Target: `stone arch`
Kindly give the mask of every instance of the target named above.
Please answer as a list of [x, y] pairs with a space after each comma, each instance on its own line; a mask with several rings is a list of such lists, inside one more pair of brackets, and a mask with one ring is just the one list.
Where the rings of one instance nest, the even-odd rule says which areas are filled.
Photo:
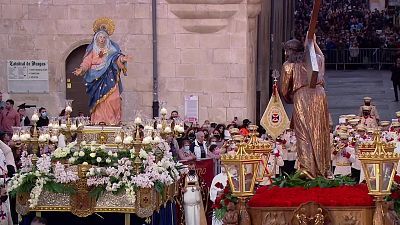
[[92, 39], [90, 38], [86, 38], [73, 43], [68, 48], [68, 49], [63, 52], [60, 57], [58, 61], [59, 62], [57, 68], [58, 72], [57, 73], [59, 78], [60, 86], [59, 84], [59, 89], [60, 97], [58, 105], [62, 108], [64, 103], [64, 99], [66, 99], [67, 91], [67, 81], [66, 79], [67, 75], [66, 71], [67, 61], [68, 57], [77, 49], [85, 45], [87, 45], [91, 43]]

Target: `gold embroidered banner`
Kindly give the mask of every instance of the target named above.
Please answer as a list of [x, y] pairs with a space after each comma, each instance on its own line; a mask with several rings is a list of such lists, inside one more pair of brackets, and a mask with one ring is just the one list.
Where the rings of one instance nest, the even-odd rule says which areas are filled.
[[276, 86], [275, 89], [274, 93], [271, 98], [265, 111], [262, 117], [260, 122], [262, 126], [266, 131], [274, 140], [280, 135], [289, 127], [290, 123], [290, 121], [282, 103], [281, 99], [279, 95], [276, 90]]

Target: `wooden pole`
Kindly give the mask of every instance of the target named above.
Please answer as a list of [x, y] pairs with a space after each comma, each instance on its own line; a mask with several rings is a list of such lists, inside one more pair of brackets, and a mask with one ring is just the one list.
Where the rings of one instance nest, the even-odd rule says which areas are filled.
[[319, 70], [316, 52], [315, 51], [314, 40], [314, 36], [318, 19], [318, 16], [321, 4], [321, 0], [315, 0], [314, 3], [311, 17], [308, 32], [308, 34], [306, 38], [306, 65], [309, 84], [310, 88], [315, 88], [317, 83]]

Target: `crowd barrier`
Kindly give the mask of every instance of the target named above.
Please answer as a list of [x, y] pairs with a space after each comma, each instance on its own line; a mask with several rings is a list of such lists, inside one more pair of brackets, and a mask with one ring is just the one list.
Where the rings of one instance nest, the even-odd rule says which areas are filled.
[[396, 48], [350, 48], [348, 49], [326, 49], [322, 50], [325, 56], [325, 61], [326, 65], [329, 69], [333, 69], [340, 70], [363, 68], [372, 69], [389, 69], [395, 62], [397, 56], [400, 56], [400, 49]]

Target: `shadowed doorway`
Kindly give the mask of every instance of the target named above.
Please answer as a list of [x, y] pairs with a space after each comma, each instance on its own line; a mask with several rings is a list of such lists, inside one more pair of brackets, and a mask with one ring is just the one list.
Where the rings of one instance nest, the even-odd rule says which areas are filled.
[[79, 66], [82, 61], [87, 45], [82, 45], [71, 52], [68, 56], [65, 63], [66, 75], [66, 98], [74, 100], [72, 105], [73, 107], [73, 111], [72, 116], [77, 116], [79, 112], [83, 112], [85, 116], [89, 116], [88, 97], [86, 94], [86, 89], [84, 81], [82, 76], [77, 77], [71, 73]]

